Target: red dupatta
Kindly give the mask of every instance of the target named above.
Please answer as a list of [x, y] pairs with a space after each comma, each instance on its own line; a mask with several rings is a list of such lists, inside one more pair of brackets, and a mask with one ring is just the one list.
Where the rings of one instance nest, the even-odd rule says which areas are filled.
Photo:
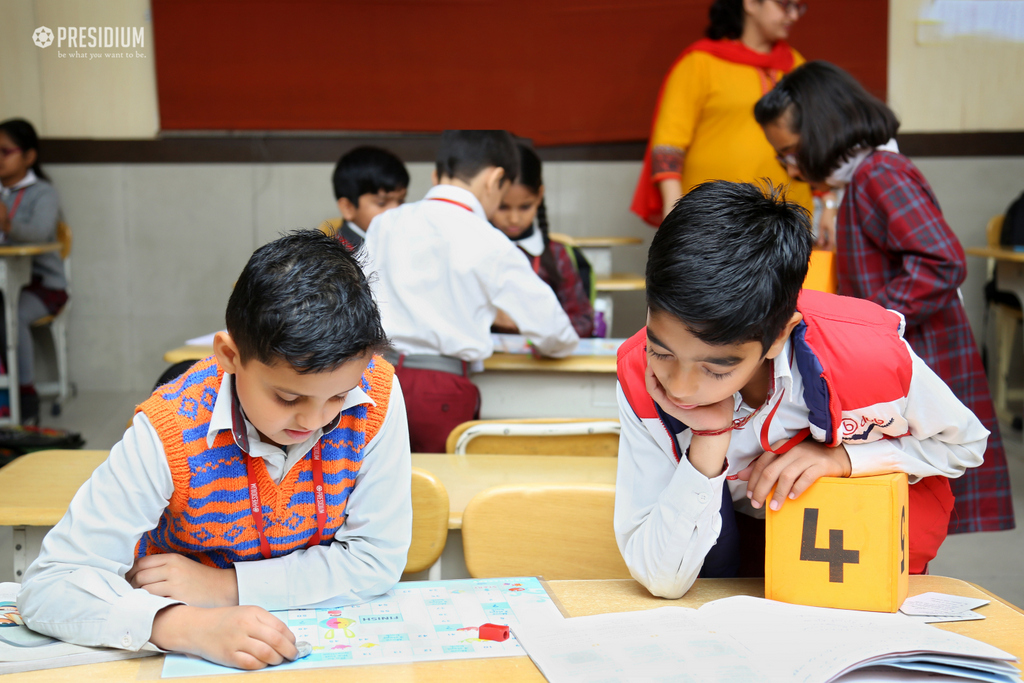
[[[666, 85], [669, 77], [679, 62], [692, 52], [700, 51], [730, 62], [767, 70], [775, 70], [787, 73], [793, 68], [794, 60], [793, 51], [785, 41], [780, 40], [775, 43], [770, 53], [764, 54], [752, 50], [737, 40], [714, 40], [702, 38], [686, 48], [669, 69], [659, 91], [652, 123], [652, 133], [658, 117]], [[652, 180], [652, 149], [649, 141], [645, 154], [643, 166], [630, 208], [646, 222], [656, 228], [660, 226], [663, 216], [663, 203], [661, 193]]]

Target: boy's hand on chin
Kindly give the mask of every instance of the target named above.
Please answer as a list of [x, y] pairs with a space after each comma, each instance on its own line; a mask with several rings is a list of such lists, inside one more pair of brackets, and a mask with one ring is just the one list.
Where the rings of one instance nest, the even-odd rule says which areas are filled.
[[[850, 477], [852, 466], [846, 449], [841, 445], [831, 448], [815, 441], [808, 440], [800, 443], [781, 456], [769, 451], [765, 452], [737, 474], [738, 478], [748, 482], [747, 493], [753, 507], [759, 508], [764, 504], [771, 491], [775, 487], [769, 506], [773, 510], [780, 510], [786, 499], [795, 499], [820, 477]], [[771, 447], [779, 449], [786, 441], [780, 441]]]
[[221, 569], [207, 566], [178, 554], [166, 553], [145, 556], [137, 559], [125, 578], [133, 588], [142, 588], [155, 595], [182, 601], [189, 605], [204, 607], [225, 607], [238, 605], [237, 577], [234, 569]]
[[731, 395], [715, 404], [688, 409], [679, 408], [668, 397], [660, 382], [649, 365], [645, 371], [646, 387], [649, 393], [658, 405], [668, 414], [684, 423], [687, 427], [701, 431], [717, 431], [730, 427], [733, 419], [735, 400]]
[[158, 612], [154, 620], [150, 641], [160, 649], [197, 655], [209, 661], [226, 666], [249, 670], [260, 669], [296, 658], [298, 654], [294, 635], [283, 622], [262, 608], [251, 606], [210, 608], [199, 608], [186, 605], [173, 605]]

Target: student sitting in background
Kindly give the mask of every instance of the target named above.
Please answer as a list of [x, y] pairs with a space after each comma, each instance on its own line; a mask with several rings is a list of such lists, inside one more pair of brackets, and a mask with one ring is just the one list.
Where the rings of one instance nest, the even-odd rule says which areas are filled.
[[843, 477], [902, 472], [909, 474], [909, 572], [923, 573], [944, 539], [953, 502], [948, 480], [981, 463], [988, 431], [902, 338], [903, 317], [868, 301], [802, 290], [813, 242], [806, 210], [754, 185], [717, 181], [697, 186], [677, 203], [652, 240], [647, 267], [648, 326], [620, 347], [618, 362], [620, 436], [614, 522], [618, 544], [631, 574], [657, 596], [679, 598], [697, 578], [764, 574], [764, 505], [776, 510], [824, 476]]
[[594, 313], [589, 294], [578, 275], [573, 257], [566, 246], [549, 238], [540, 157], [526, 145], [519, 144], [520, 167], [518, 176], [506, 192], [491, 222], [528, 255], [533, 271], [553, 289], [579, 337], [591, 337], [594, 327]]
[[[187, 652], [227, 666], [253, 670], [296, 658], [295, 636], [268, 611], [331, 601], [338, 605], [364, 602], [390, 590], [402, 574], [411, 538], [411, 467], [403, 396], [391, 365], [375, 353], [388, 344], [370, 288], [357, 261], [343, 245], [318, 231], [298, 231], [257, 249], [240, 275], [227, 305], [226, 330], [214, 336], [215, 356], [201, 361], [140, 405], [124, 437], [75, 496], [66, 515], [44, 539], [40, 555], [27, 570], [17, 603], [28, 627], [80, 645]], [[324, 508], [316, 506], [315, 486], [324, 490]]]
[[339, 159], [333, 173], [334, 192], [343, 221], [337, 236], [352, 250], [358, 249], [364, 243], [366, 230], [375, 216], [400, 205], [404, 202], [409, 182], [409, 175], [401, 159], [387, 150], [363, 145], [352, 150]]
[[967, 275], [966, 258], [959, 240], [946, 222], [931, 186], [910, 160], [898, 152], [895, 137], [900, 124], [892, 110], [867, 92], [852, 76], [830, 63], [817, 61], [798, 67], [757, 103], [754, 115], [791, 176], [809, 181], [817, 189], [845, 189], [835, 223], [839, 294], [867, 299], [899, 313], [906, 319], [906, 341], [991, 432], [983, 464], [952, 483], [956, 502], [949, 533], [1014, 529], [1013, 499], [1006, 457], [983, 363], [958, 289]]
[[579, 340], [552, 289], [536, 276], [523, 252], [488, 223], [518, 172], [518, 157], [514, 141], [506, 131], [444, 131], [434, 173], [435, 185], [422, 200], [379, 215], [373, 222], [364, 245], [368, 273], [375, 275], [374, 287], [384, 326], [394, 345], [396, 371], [405, 388], [412, 448], [416, 452], [444, 452], [447, 435], [458, 424], [475, 418], [479, 409], [479, 390], [468, 380], [468, 364], [488, 358], [494, 350], [489, 330], [500, 308], [544, 356], [567, 356]]
[[[6, 241], [14, 243], [46, 243], [55, 241], [60, 212], [57, 192], [39, 165], [39, 137], [30, 122], [20, 119], [10, 119], [0, 123], [0, 230]], [[34, 357], [31, 323], [40, 318], [58, 313], [68, 299], [64, 266], [59, 253], [50, 252], [32, 257], [32, 282], [22, 290], [18, 304], [18, 375], [22, 421], [31, 423], [38, 419], [39, 401], [34, 384]], [[0, 338], [4, 328], [0, 322]]]

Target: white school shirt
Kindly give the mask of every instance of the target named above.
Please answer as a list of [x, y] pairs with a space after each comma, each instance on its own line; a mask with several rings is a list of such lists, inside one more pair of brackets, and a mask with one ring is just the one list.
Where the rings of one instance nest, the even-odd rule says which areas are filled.
[[489, 331], [499, 308], [508, 313], [520, 329], [545, 356], [562, 357], [571, 354], [579, 339], [552, 289], [534, 273], [528, 259], [516, 245], [487, 221], [482, 206], [470, 191], [451, 185], [435, 185], [420, 202], [406, 204], [378, 215], [371, 223], [363, 248], [367, 259], [366, 269], [379, 305], [383, 326], [397, 351], [406, 354], [444, 355], [472, 362], [489, 358], [494, 350]]
[[[790, 365], [791, 340], [774, 361], [774, 388], [766, 402], [743, 427], [732, 432], [725, 471], [710, 479], [696, 470], [685, 456], [677, 463], [673, 453], [659, 445], [629, 404], [619, 384], [617, 390], [621, 430], [618, 455], [614, 523], [617, 543], [632, 576], [655, 595], [673, 599], [682, 596], [697, 578], [705, 558], [721, 532], [722, 487], [728, 483], [736, 512], [763, 519], [765, 509], [754, 510], [746, 496], [746, 481], [726, 480], [763, 453], [759, 435], [774, 405], [780, 406], [769, 423], [767, 442], [774, 444], [789, 439], [809, 424], [809, 411], [803, 400], [802, 378], [796, 365]], [[989, 433], [940, 378], [907, 346], [914, 366], [904, 415], [913, 436], [845, 446], [851, 462], [853, 478], [900, 471], [908, 474], [911, 484], [926, 476], [960, 477], [966, 468], [981, 465]], [[738, 392], [734, 396], [736, 418], [744, 418], [754, 412]], [[693, 436], [688, 428], [678, 435], [679, 449], [685, 453]]]
[[[123, 578], [133, 564], [136, 545], [143, 534], [155, 528], [175, 489], [161, 440], [146, 415], [140, 412], [109, 456], [78, 491], [63, 519], [45, 537], [39, 557], [28, 567], [17, 602], [29, 628], [74, 644], [132, 649], [159, 649], [148, 643], [157, 611], [180, 602], [132, 588]], [[411, 538], [411, 463], [405, 404], [398, 378], [394, 378], [384, 423], [368, 445], [346, 508], [347, 517], [330, 545], [296, 550], [286, 556], [235, 563], [240, 604], [276, 609], [324, 603], [342, 605], [364, 602], [390, 590], [402, 575]], [[245, 419], [252, 456], [263, 458], [269, 474], [277, 484], [320, 438], [322, 429], [300, 444], [288, 446], [286, 453], [276, 446], [260, 442], [257, 430]], [[229, 373], [225, 373], [211, 417], [207, 440], [210, 445], [221, 430], [231, 429], [233, 394]], [[358, 386], [347, 395], [342, 410], [374, 401]]]

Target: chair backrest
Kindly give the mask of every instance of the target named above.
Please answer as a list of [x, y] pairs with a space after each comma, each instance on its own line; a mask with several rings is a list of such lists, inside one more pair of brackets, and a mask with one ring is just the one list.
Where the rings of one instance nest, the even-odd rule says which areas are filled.
[[606, 579], [629, 578], [630, 574], [617, 547], [613, 530], [614, 484], [530, 484], [493, 487], [478, 494], [466, 505], [462, 521], [462, 536], [465, 562], [470, 575], [475, 578], [511, 576], [542, 576], [548, 580]]
[[1002, 213], [989, 219], [986, 229], [987, 245], [992, 248], [999, 248], [1001, 245], [1001, 233], [1005, 216]]
[[56, 239], [61, 245], [60, 255], [62, 260], [66, 260], [70, 255], [72, 247], [72, 234], [70, 226], [62, 220], [57, 223], [56, 234]]
[[405, 572], [410, 573], [419, 572], [430, 568], [442, 554], [447, 540], [449, 511], [449, 499], [446, 489], [438, 478], [430, 472], [417, 468], [412, 468], [412, 499], [413, 517], [412, 542], [409, 550]]
[[458, 454], [504, 454], [617, 456], [620, 428], [618, 419], [598, 420], [582, 419], [540, 418], [535, 419], [481, 420], [465, 422], [453, 429], [446, 441], [446, 452]]

